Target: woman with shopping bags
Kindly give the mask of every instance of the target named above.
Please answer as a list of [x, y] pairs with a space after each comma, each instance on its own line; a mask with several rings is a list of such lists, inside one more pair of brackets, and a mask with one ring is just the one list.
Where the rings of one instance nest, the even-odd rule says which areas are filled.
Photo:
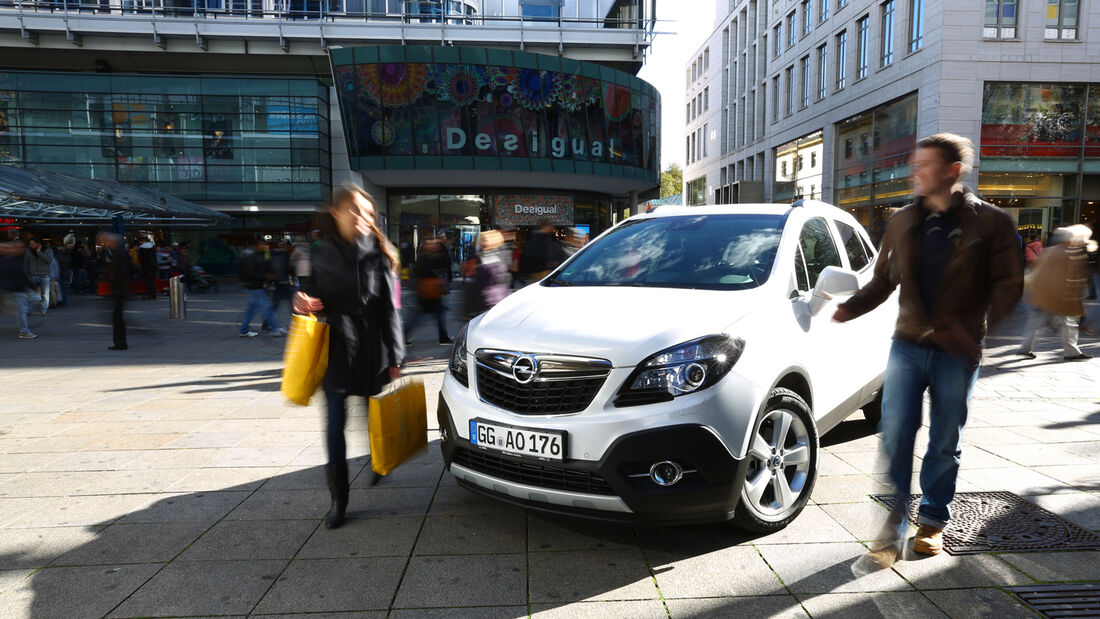
[[379, 393], [387, 383], [398, 378], [405, 353], [402, 326], [394, 296], [393, 265], [397, 264], [396, 251], [387, 241], [376, 223], [373, 204], [362, 188], [348, 184], [336, 192], [328, 208], [335, 225], [335, 232], [314, 250], [309, 286], [295, 295], [294, 310], [300, 314], [313, 313], [325, 318], [329, 326], [329, 360], [322, 386], [327, 402], [327, 441], [328, 463], [324, 469], [331, 496], [331, 507], [325, 519], [326, 528], [336, 528], [343, 523], [348, 503], [349, 479], [344, 431], [347, 417], [346, 402], [348, 396], [371, 396]]

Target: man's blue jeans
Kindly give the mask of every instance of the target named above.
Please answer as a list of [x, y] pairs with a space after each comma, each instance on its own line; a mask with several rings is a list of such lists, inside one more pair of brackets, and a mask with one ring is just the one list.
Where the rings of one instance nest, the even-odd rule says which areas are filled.
[[[912, 464], [916, 434], [922, 425], [923, 395], [927, 389], [931, 398], [929, 444], [920, 470], [921, 501], [918, 512], [918, 522], [943, 529], [950, 518], [949, 504], [954, 498], [962, 445], [962, 430], [967, 420], [969, 400], [978, 374], [979, 364], [962, 361], [942, 351], [896, 340], [892, 345], [884, 381], [881, 428], [884, 448], [889, 461], [889, 473], [898, 496], [898, 505], [908, 505], [908, 497], [911, 491]], [[907, 525], [904, 518], [899, 528], [906, 529]]]
[[248, 290], [249, 300], [240, 328], [240, 334], [247, 334], [250, 330], [250, 324], [254, 314], [260, 313], [264, 316], [263, 325], [263, 330], [274, 330], [279, 328], [278, 321], [266, 290], [262, 289]]

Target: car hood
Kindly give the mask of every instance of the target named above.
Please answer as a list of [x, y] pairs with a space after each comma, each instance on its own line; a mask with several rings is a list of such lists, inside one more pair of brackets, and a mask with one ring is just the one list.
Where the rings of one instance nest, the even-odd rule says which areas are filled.
[[738, 291], [719, 291], [629, 287], [549, 287], [531, 285], [507, 298], [473, 324], [468, 335], [468, 350], [488, 348], [533, 353], [554, 353], [607, 359], [617, 367], [632, 367], [654, 353], [674, 345], [707, 335], [723, 333], [728, 326], [745, 315], [759, 302], [761, 289]]

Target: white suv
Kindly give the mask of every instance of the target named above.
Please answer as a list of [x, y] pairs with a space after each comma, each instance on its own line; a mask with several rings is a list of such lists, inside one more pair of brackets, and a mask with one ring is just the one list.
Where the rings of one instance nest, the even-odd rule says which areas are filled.
[[820, 436], [859, 408], [874, 423], [897, 307], [895, 300], [857, 321], [841, 324], [831, 320], [836, 304], [871, 279], [876, 253], [859, 223], [846, 212], [821, 202], [801, 201], [791, 205], [668, 207], [628, 219], [602, 235], [540, 282], [522, 289], [464, 327], [456, 338], [437, 408], [445, 464], [463, 487], [531, 508], [596, 518], [674, 524], [734, 519], [743, 527], [764, 532], [781, 528], [795, 518], [809, 499], [816, 477]]

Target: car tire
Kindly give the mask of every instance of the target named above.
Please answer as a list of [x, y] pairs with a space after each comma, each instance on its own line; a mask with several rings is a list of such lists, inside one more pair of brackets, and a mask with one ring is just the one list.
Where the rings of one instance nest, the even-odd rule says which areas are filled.
[[882, 415], [882, 406], [883, 390], [880, 388], [874, 399], [862, 407], [862, 413], [867, 423], [871, 426], [872, 430], [877, 431], [881, 421]]
[[[749, 461], [745, 481], [735, 514], [734, 525], [751, 532], [768, 533], [782, 529], [796, 518], [808, 502], [816, 480], [819, 448], [818, 432], [810, 409], [803, 398], [793, 391], [783, 388], [775, 388], [769, 394], [766, 406], [754, 423], [746, 457]], [[797, 460], [787, 460], [794, 455]]]

